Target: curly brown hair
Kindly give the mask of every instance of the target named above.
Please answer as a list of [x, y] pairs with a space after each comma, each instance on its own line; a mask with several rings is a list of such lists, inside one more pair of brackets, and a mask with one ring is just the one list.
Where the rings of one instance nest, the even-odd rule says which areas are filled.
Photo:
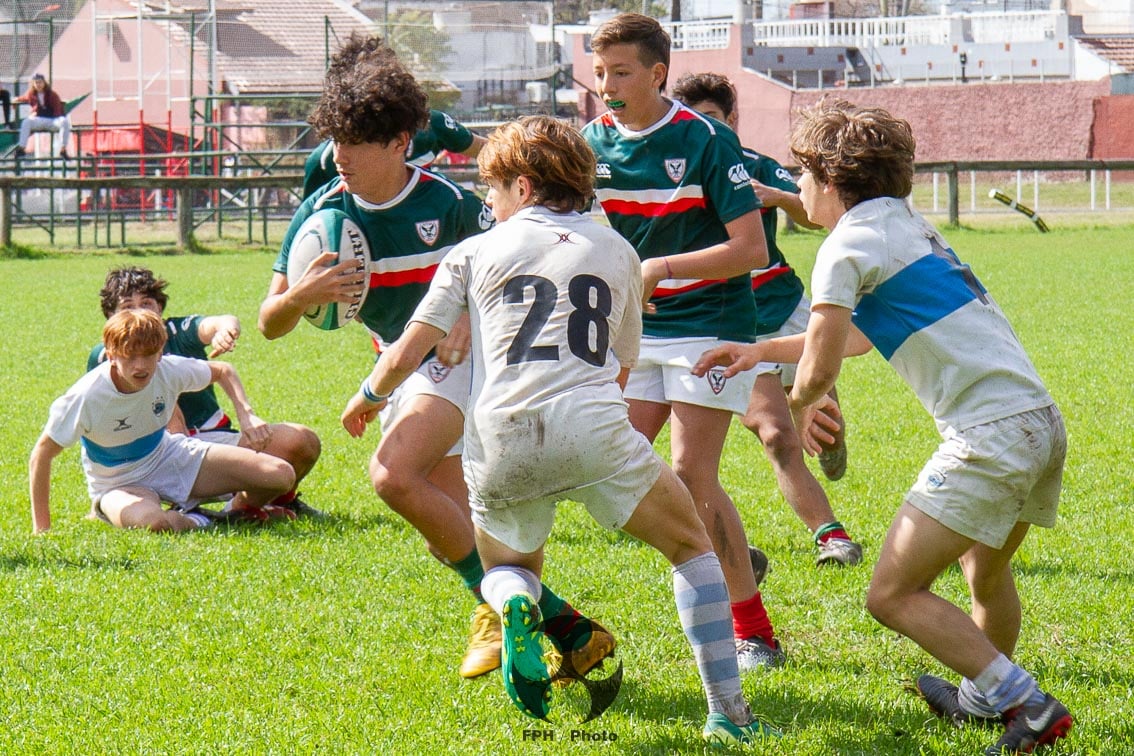
[[425, 126], [429, 119], [428, 97], [412, 75], [398, 60], [394, 51], [377, 38], [353, 34], [333, 57], [325, 76], [322, 94], [308, 120], [320, 138], [344, 144], [378, 143], [385, 144], [403, 134], [412, 134]]
[[135, 266], [113, 269], [108, 272], [103, 288], [99, 291], [101, 311], [107, 319], [116, 312], [122, 299], [136, 294], [153, 299], [164, 310], [169, 299], [164, 290], [168, 284], [165, 280], [156, 277], [151, 270]]
[[848, 209], [864, 201], [880, 197], [904, 198], [912, 192], [916, 141], [909, 123], [892, 115], [885, 109], [874, 107], [861, 107], [847, 101], [824, 99], [811, 108], [801, 111], [790, 139], [790, 150], [795, 159], [817, 182], [833, 184], [843, 205]]
[[594, 153], [579, 132], [569, 125], [548, 116], [527, 116], [499, 127], [490, 137], [476, 158], [481, 176], [485, 181], [493, 180], [507, 186], [520, 176], [526, 176], [532, 183], [534, 201], [557, 212], [585, 209], [592, 196], [596, 163]]

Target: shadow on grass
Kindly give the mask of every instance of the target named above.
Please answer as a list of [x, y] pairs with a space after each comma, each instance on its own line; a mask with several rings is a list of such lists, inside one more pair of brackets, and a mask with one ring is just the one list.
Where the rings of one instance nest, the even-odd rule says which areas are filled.
[[0, 555], [0, 572], [12, 572], [23, 569], [85, 569], [130, 571], [139, 566], [139, 560], [129, 557], [116, 557], [110, 558], [85, 555], [74, 557], [69, 557], [57, 554], [42, 554], [21, 553], [23, 554]]
[[1013, 573], [1017, 576], [1032, 576], [1045, 577], [1064, 576], [1078, 579], [1087, 578], [1095, 579], [1108, 583], [1118, 581], [1130, 583], [1134, 583], [1134, 571], [1116, 571], [1091, 569], [1094, 565], [1077, 562], [1060, 562], [1031, 559], [1026, 562], [1019, 560], [1013, 562], [1012, 567]]
[[[808, 751], [815, 746], [815, 728], [821, 728], [826, 721], [835, 724], [838, 731], [823, 739], [821, 753], [866, 754], [918, 753], [924, 745], [911, 735], [922, 720], [899, 712], [887, 711], [881, 704], [876, 707], [838, 699], [801, 697], [788, 690], [779, 689], [773, 697], [763, 701], [758, 697], [748, 696], [759, 719], [781, 729], [785, 735], [772, 748], [775, 752], [792, 753], [792, 730], [805, 726], [812, 729], [808, 737]], [[701, 741], [700, 728], [706, 715], [705, 703], [698, 690], [661, 695], [657, 690], [634, 688], [632, 713], [636, 718], [672, 721], [676, 715], [696, 724], [690, 728], [688, 739], [667, 734], [620, 745], [620, 750], [639, 754], [684, 753], [701, 750], [706, 745]], [[858, 723], [869, 725], [860, 729], [861, 736], [848, 735], [846, 725]], [[879, 724], [890, 714], [896, 720], [888, 726]]]

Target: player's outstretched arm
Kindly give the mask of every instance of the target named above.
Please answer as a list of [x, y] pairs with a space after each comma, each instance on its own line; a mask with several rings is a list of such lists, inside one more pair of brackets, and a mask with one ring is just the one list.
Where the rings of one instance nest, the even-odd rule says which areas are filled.
[[227, 362], [208, 362], [212, 377], [212, 382], [221, 387], [233, 405], [242, 435], [249, 441], [249, 447], [256, 451], [262, 451], [270, 440], [270, 427], [262, 420], [254, 414], [242, 383], [234, 367]]
[[819, 224], [814, 223], [809, 219], [798, 194], [764, 184], [755, 180], [751, 180], [751, 184], [757, 195], [765, 207], [778, 207], [784, 210], [795, 223], [805, 228], [812, 229], [822, 228]]
[[752, 369], [760, 362], [796, 363], [803, 351], [804, 339], [803, 333], [751, 344], [727, 343], [704, 352], [692, 368], [692, 374], [702, 376], [715, 366], [725, 366], [724, 377], [731, 377], [743, 371]]
[[478, 155], [481, 150], [488, 141], [488, 139], [476, 133], [472, 134], [473, 140], [471, 145], [460, 153], [463, 155], [474, 158]]
[[198, 328], [198, 337], [202, 344], [208, 344], [211, 350], [207, 356], [211, 359], [233, 350], [240, 335], [241, 329], [239, 320], [235, 315], [224, 314], [226, 315], [210, 316], [201, 319]]
[[53, 460], [62, 452], [63, 448], [44, 433], [39, 439], [33, 449], [29, 462], [29, 482], [33, 533], [41, 533], [47, 531], [51, 525], [49, 506], [50, 490], [50, 479]]
[[338, 258], [336, 252], [325, 252], [313, 260], [299, 281], [293, 286], [289, 286], [286, 275], [277, 272], [273, 274], [268, 293], [259, 309], [258, 328], [268, 340], [278, 338], [292, 331], [305, 311], [313, 307], [334, 302], [349, 304], [357, 302], [366, 280], [366, 273], [353, 258], [331, 266]]
[[351, 397], [341, 417], [342, 424], [350, 435], [357, 438], [362, 436], [368, 424], [376, 418], [379, 412], [386, 404], [389, 394], [416, 370], [430, 350], [445, 336], [445, 331], [418, 321], [411, 321], [402, 335], [388, 349], [383, 351], [371, 374], [365, 378], [359, 390]]

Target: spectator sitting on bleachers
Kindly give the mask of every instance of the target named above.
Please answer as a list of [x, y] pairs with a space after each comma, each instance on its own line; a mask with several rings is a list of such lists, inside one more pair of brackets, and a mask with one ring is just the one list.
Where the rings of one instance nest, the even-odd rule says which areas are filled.
[[28, 104], [31, 110], [30, 114], [21, 121], [19, 142], [15, 152], [17, 158], [25, 154], [30, 135], [34, 132], [60, 132], [61, 140], [60, 157], [68, 159], [67, 147], [70, 137], [71, 127], [70, 118], [66, 115], [64, 104], [41, 73], [36, 73], [33, 78], [31, 86], [26, 94], [15, 101]]

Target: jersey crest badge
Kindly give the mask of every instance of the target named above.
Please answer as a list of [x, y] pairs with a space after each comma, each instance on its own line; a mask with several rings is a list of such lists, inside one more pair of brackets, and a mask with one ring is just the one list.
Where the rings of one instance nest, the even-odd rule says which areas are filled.
[[493, 226], [495, 219], [490, 207], [483, 205], [481, 211], [478, 217], [478, 224], [482, 230], [487, 230]]
[[155, 416], [159, 416], [166, 410], [166, 402], [164, 397], [157, 397], [153, 403], [152, 408], [153, 413]]
[[665, 159], [665, 169], [668, 176], [674, 183], [678, 183], [684, 176], [686, 168], [686, 159], [681, 158], [675, 159]]
[[720, 367], [714, 367], [709, 370], [705, 376], [711, 389], [715, 395], [719, 395], [723, 390], [728, 380], [724, 377], [724, 369]]
[[439, 220], [436, 219], [428, 221], [424, 221], [416, 223], [416, 228], [419, 238], [428, 245], [432, 246], [437, 241], [439, 234]]
[[750, 177], [743, 165], [738, 163], [729, 168], [727, 174], [731, 182], [736, 185], [740, 185], [748, 183], [750, 181]]
[[429, 377], [435, 384], [439, 384], [447, 378], [452, 369], [437, 361], [430, 361], [428, 368], [428, 373]]

